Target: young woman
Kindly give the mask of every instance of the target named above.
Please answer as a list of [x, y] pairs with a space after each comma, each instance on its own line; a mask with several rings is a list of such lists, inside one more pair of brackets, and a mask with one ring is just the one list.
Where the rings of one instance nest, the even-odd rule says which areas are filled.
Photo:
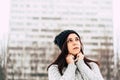
[[101, 74], [98, 66], [98, 62], [88, 59], [84, 56], [83, 49], [82, 50], [83, 46], [82, 43], [80, 39], [80, 36], [75, 31], [71, 30], [64, 30], [64, 31], [60, 33], [60, 34], [55, 37], [54, 43], [60, 48], [61, 52], [57, 59], [50, 65], [48, 67], [48, 79], [51, 80], [103, 80], [103, 78]]

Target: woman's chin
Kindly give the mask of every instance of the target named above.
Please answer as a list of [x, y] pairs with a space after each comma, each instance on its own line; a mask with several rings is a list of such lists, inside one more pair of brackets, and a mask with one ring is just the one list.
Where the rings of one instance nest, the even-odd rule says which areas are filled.
[[73, 53], [74, 57], [75, 56], [80, 52], [75, 52], [77, 53]]
[[79, 53], [81, 52], [79, 51], [74, 51], [70, 53], [75, 56]]

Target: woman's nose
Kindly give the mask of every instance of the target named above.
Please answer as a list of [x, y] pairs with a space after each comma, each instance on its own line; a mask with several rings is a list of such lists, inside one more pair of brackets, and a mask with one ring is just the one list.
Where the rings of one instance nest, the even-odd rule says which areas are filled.
[[77, 41], [73, 40], [73, 45], [76, 45], [77, 43]]

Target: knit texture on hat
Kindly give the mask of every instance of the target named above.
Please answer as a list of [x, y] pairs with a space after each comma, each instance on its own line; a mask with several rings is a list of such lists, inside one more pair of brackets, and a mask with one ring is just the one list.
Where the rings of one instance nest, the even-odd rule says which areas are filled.
[[77, 33], [73, 30], [65, 30], [63, 31], [55, 37], [54, 43], [62, 50], [63, 45], [67, 38], [69, 34], [74, 33], [80, 38], [81, 37], [77, 34], [79, 33]]

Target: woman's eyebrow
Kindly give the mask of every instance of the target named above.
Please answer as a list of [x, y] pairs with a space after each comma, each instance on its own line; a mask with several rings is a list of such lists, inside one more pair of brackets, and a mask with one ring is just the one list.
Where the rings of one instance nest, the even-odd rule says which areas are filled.
[[78, 38], [80, 37], [76, 37], [74, 38]]
[[66, 39], [69, 40], [73, 38], [71, 38]]

